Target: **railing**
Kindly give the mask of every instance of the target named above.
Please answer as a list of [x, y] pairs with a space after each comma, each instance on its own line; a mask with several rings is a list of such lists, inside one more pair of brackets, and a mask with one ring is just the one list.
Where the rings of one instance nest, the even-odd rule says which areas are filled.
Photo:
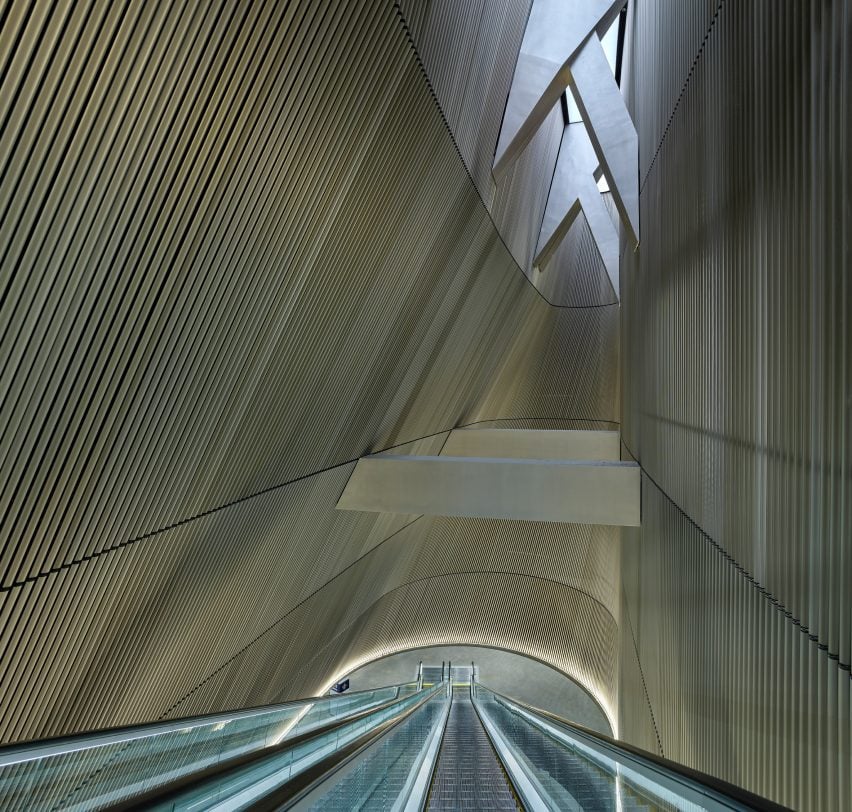
[[[394, 812], [420, 812], [424, 807], [451, 700], [445, 696], [445, 683], [439, 683], [424, 690], [415, 698], [416, 702], [379, 725], [372, 726], [367, 734], [350, 742], [346, 740], [325, 757], [262, 799], [262, 808], [335, 809], [374, 808], [381, 798], [382, 807]], [[234, 808], [243, 803], [243, 798], [232, 796], [227, 801]]]
[[[161, 808], [229, 809], [278, 794], [291, 795], [308, 791], [329, 770], [358, 753], [388, 729], [452, 687], [450, 680], [420, 691], [417, 682], [345, 695], [302, 700], [275, 706], [132, 727], [0, 748], [0, 809], [87, 810], [154, 802]], [[476, 682], [472, 664], [469, 694], [519, 796], [531, 810], [580, 805], [580, 792], [611, 798], [615, 807], [647, 803], [661, 809], [706, 810], [783, 809], [778, 806], [731, 785], [631, 747], [493, 691]], [[399, 805], [418, 806], [431, 777], [446, 712], [438, 724], [429, 723], [429, 735], [411, 745], [412, 765]]]
[[330, 771], [383, 733], [392, 725], [441, 692], [444, 686], [438, 685], [379, 706], [365, 713], [358, 713], [352, 721], [344, 720], [312, 735], [294, 738], [293, 745], [276, 748], [276, 752], [256, 759], [244, 766], [224, 771], [166, 799], [156, 798], [157, 809], [165, 810], [205, 809], [211, 812], [227, 812], [248, 807], [262, 800], [267, 807], [272, 808], [287, 804], [316, 782], [323, 780]]
[[[735, 786], [629, 746], [502, 695], [478, 684], [473, 691], [474, 701], [504, 763], [529, 808], [561, 808], [579, 804], [572, 794], [583, 790], [611, 796], [615, 807], [621, 808], [627, 799], [639, 804], [650, 803], [661, 809], [684, 810], [783, 810], [780, 806]], [[572, 776], [571, 781], [559, 780], [560, 768], [564, 776]]]
[[246, 754], [264, 750], [358, 712], [373, 708], [414, 693], [417, 684], [407, 684], [339, 696], [300, 700], [280, 705], [105, 731], [0, 748], [0, 807], [5, 809], [88, 810], [103, 808], [149, 792], [157, 787]]

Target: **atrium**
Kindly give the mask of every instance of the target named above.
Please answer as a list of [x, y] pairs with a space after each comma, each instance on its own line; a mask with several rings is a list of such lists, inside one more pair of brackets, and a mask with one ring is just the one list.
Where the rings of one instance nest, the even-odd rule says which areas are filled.
[[[852, 809], [852, 3], [843, 0], [108, 0], [9, 0], [0, 7], [0, 807], [11, 809], [288, 808]], [[568, 761], [560, 778], [535, 759]]]

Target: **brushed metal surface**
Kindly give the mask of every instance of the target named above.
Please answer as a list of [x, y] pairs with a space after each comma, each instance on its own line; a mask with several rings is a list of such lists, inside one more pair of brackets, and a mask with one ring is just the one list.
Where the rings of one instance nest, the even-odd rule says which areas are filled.
[[[616, 632], [613, 591], [598, 588], [612, 562], [600, 558], [584, 529], [567, 527], [556, 534], [523, 523], [462, 525], [450, 558], [431, 558], [431, 547], [446, 544], [440, 520], [338, 512], [333, 508], [358, 457], [395, 446], [436, 449], [451, 428], [480, 420], [541, 417], [617, 421], [618, 315], [614, 308], [572, 310], [549, 306], [517, 267], [490, 219], [456, 145], [490, 168], [473, 141], [453, 141], [398, 8], [368, 2], [214, 3], [10, 4], [1, 18], [0, 132], [0, 689], [3, 699], [0, 740], [10, 741], [250, 705], [313, 693], [350, 660], [419, 639], [465, 642], [471, 637], [520, 648], [586, 682], [614, 708]], [[442, 582], [469, 584], [451, 604], [461, 613], [496, 581], [524, 600], [503, 600], [469, 630], [451, 614], [417, 618], [417, 596]], [[534, 586], [545, 576], [551, 586], [546, 609], [593, 634], [525, 632], [541, 610]], [[509, 9], [499, 25], [485, 13], [489, 44], [511, 36], [517, 11]], [[536, 551], [539, 542], [558, 551], [573, 573]], [[480, 533], [506, 538], [490, 551], [475, 542]], [[459, 120], [468, 133], [476, 117], [459, 104]], [[515, 58], [501, 52], [495, 71]], [[575, 607], [578, 592], [597, 596]], [[498, 75], [483, 67], [479, 84]]]

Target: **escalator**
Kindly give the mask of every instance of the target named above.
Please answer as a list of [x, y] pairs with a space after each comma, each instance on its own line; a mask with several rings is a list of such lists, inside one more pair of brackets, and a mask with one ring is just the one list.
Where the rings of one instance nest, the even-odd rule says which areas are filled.
[[776, 805], [740, 789], [626, 745], [492, 691], [477, 683], [471, 666], [467, 683], [458, 684], [453, 669], [436, 684], [424, 683], [422, 671], [417, 682], [344, 696], [318, 698], [236, 713], [144, 726], [0, 749], [0, 806], [5, 809], [76, 809], [249, 810], [390, 810], [397, 812], [460, 810], [588, 810], [592, 812], [668, 812], [672, 810], [781, 810]]
[[520, 808], [508, 778], [472, 703], [468, 686], [456, 686], [448, 695], [437, 696], [353, 759], [334, 772], [305, 796], [286, 808], [297, 810], [360, 810], [419, 810], [425, 808], [434, 812], [458, 810], [508, 810], [515, 812]]
[[676, 808], [658, 797], [645, 797], [641, 792], [637, 792], [627, 780], [613, 781], [613, 774], [592, 759], [568, 747], [559, 746], [550, 735], [491, 695], [480, 698], [480, 705], [507, 741], [511, 742], [515, 757], [520, 763], [522, 770], [535, 787], [535, 793], [546, 808], [587, 810], [591, 812], [606, 812], [617, 809], [626, 812], [654, 812]]
[[439, 692], [393, 729], [318, 779], [307, 792], [282, 804], [260, 805], [255, 809], [332, 810], [404, 810], [408, 812], [456, 810], [581, 810], [591, 812], [670, 812], [674, 810], [715, 810], [782, 809], [770, 802], [734, 787], [633, 749], [477, 685], [455, 685]]
[[417, 789], [418, 768], [425, 763], [427, 771], [432, 761], [429, 756], [430, 745], [440, 744], [440, 733], [445, 721], [450, 700], [441, 692], [367, 748], [359, 757], [343, 765], [293, 807], [302, 810], [358, 810], [405, 808], [406, 802]]
[[520, 808], [503, 766], [499, 760], [474, 707], [467, 688], [453, 691], [453, 698], [428, 797], [427, 808], [431, 812], [450, 812], [454, 810], [516, 810]]

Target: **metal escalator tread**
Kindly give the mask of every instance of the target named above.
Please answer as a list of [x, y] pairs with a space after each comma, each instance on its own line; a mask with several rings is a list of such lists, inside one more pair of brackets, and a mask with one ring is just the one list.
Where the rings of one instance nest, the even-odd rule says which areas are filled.
[[490, 741], [466, 692], [453, 698], [429, 795], [428, 810], [516, 810], [520, 808]]

